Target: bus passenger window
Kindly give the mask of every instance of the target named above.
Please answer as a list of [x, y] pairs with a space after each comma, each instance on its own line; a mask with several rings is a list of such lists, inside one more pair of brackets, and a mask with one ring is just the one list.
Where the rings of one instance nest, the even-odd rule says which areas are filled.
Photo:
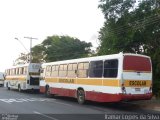
[[19, 73], [19, 68], [16, 68], [16, 75], [20, 74]]
[[92, 61], [90, 62], [89, 75], [91, 77], [102, 77], [103, 67], [103, 61]]
[[77, 71], [76, 73], [77, 69], [77, 64], [75, 63], [71, 64], [68, 65], [68, 70], [67, 77], [76, 77], [77, 75]]
[[66, 77], [67, 73], [67, 65], [66, 64], [64, 65], [60, 65], [59, 70], [59, 77]]
[[10, 75], [14, 75], [14, 69], [10, 69]]
[[46, 69], [46, 76], [50, 76], [51, 74], [51, 66], [47, 66]]
[[22, 76], [24, 73], [24, 68], [22, 66], [21, 71]]
[[6, 71], [7, 75], [11, 75], [9, 74], [9, 70]]
[[58, 77], [58, 65], [53, 65], [52, 67], [52, 71], [51, 76], [54, 77]]
[[22, 74], [21, 73], [21, 68], [19, 68], [18, 75]]
[[5, 71], [6, 75], [9, 75], [9, 71], [8, 73], [9, 70], [7, 70]]
[[82, 62], [84, 63], [79, 63], [78, 66], [77, 76], [80, 78], [84, 78], [88, 77], [88, 76], [89, 62]]
[[24, 73], [26, 76], [27, 72], [28, 67], [24, 67]]
[[110, 78], [116, 78], [117, 77], [118, 69], [118, 60], [116, 59], [112, 59], [114, 60], [106, 60], [104, 63], [104, 75], [103, 75], [106, 79], [107, 77]]
[[16, 68], [14, 68], [13, 71], [13, 75], [16, 75]]

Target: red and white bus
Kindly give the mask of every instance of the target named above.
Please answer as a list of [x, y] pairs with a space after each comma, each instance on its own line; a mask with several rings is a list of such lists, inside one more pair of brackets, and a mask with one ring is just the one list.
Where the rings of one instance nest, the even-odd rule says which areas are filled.
[[152, 95], [152, 66], [150, 57], [142, 55], [137, 54], [123, 53], [108, 55], [77, 59], [62, 61], [46, 63], [42, 64], [42, 68], [40, 84], [40, 92], [44, 93], [48, 96], [53, 95], [68, 96], [77, 98], [78, 102], [82, 104], [87, 100], [101, 102], [117, 102], [125, 100], [142, 100], [151, 99]]

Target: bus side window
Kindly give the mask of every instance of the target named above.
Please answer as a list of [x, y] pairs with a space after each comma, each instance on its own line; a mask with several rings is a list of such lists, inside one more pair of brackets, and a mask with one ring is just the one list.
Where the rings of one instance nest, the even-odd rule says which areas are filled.
[[5, 70], [5, 75], [7, 75], [7, 70]]
[[12, 69], [12, 75], [15, 75], [15, 69]]
[[13, 75], [13, 69], [9, 70], [11, 71], [11, 74], [9, 75]]
[[16, 68], [14, 68], [14, 75], [16, 75]]
[[91, 61], [90, 64], [89, 73], [89, 77], [96, 77], [101, 78], [102, 77], [103, 69], [103, 61], [101, 60], [99, 61]]
[[58, 65], [53, 65], [52, 67], [52, 71], [51, 76], [54, 77], [58, 77]]
[[20, 75], [21, 69], [22, 68], [18, 68], [18, 75]]
[[6, 75], [10, 75], [8, 74], [8, 70], [5, 71]]
[[26, 76], [27, 72], [27, 67], [24, 67], [24, 73]]
[[114, 60], [105, 60], [104, 65], [104, 75], [103, 75], [106, 79], [107, 77], [110, 78], [116, 78], [117, 77], [118, 69], [118, 60], [116, 59], [112, 59]]
[[6, 71], [7, 75], [9, 75], [9, 69]]
[[50, 76], [51, 74], [51, 66], [47, 66], [46, 69], [46, 76]]
[[14, 69], [16, 70], [16, 75], [18, 75], [18, 70], [19, 72], [18, 68]]
[[23, 76], [24, 72], [24, 67], [22, 67], [21, 69], [21, 73]]
[[77, 71], [76, 73], [77, 69], [77, 63], [71, 63], [73, 64], [68, 64], [68, 70], [67, 77], [74, 77], [74, 79], [77, 75]]
[[67, 64], [63, 64], [59, 66], [59, 77], [66, 77], [67, 73]]
[[89, 62], [81, 62], [83, 63], [78, 63], [78, 65], [77, 76], [80, 78], [84, 78], [88, 77], [88, 76]]
[[19, 75], [23, 74], [22, 73], [22, 68], [19, 68]]

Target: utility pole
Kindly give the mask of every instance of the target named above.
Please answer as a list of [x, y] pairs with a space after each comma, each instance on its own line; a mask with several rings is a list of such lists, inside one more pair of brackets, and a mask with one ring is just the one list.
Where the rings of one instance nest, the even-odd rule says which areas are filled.
[[24, 37], [24, 38], [30, 39], [30, 64], [32, 61], [32, 50], [31, 52], [32, 46], [32, 41], [33, 39], [37, 40], [37, 38], [29, 37]]

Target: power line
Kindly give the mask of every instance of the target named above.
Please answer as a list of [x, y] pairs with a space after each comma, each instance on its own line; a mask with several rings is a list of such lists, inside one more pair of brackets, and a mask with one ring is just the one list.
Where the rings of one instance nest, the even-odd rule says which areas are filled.
[[151, 16], [141, 19], [137, 20], [131, 23], [128, 24], [130, 25], [124, 25], [117, 28], [115, 28], [108, 31], [112, 34], [117, 33], [115, 34], [119, 34], [124, 31], [125, 31], [130, 28], [138, 29], [142, 27], [146, 26], [159, 22], [160, 18], [159, 14]]

